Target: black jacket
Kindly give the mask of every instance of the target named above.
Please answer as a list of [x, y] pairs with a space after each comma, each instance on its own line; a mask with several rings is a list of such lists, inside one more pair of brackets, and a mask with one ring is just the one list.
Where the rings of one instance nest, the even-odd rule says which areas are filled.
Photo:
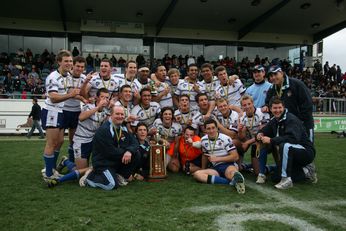
[[279, 120], [273, 117], [259, 132], [271, 138], [271, 145], [279, 145], [285, 143], [296, 144], [301, 144], [304, 148], [313, 150], [315, 152], [312, 142], [308, 138], [305, 128], [300, 120], [294, 115], [286, 110], [282, 115]]
[[[301, 120], [307, 130], [314, 128], [314, 124], [313, 117], [312, 113], [313, 109], [312, 97], [309, 90], [302, 81], [298, 80], [299, 79], [290, 78], [286, 75], [285, 75], [283, 84], [282, 88], [282, 92], [281, 99], [284, 103], [289, 112], [293, 114]], [[265, 103], [269, 108], [269, 103], [271, 98], [277, 95], [278, 90], [276, 85], [272, 85], [272, 87], [268, 90]]]
[[108, 120], [97, 130], [93, 139], [92, 164], [95, 169], [100, 168], [109, 168], [107, 167], [117, 168], [120, 164], [122, 160], [123, 154], [127, 151], [131, 152], [132, 156], [136, 155], [136, 151], [138, 150], [138, 142], [132, 134], [127, 131], [126, 127], [122, 126], [122, 134], [118, 144], [114, 131], [113, 127], [110, 121]]
[[32, 117], [34, 121], [35, 120], [40, 120], [41, 111], [41, 107], [36, 103], [34, 103], [32, 107], [31, 111], [29, 115], [29, 117]]

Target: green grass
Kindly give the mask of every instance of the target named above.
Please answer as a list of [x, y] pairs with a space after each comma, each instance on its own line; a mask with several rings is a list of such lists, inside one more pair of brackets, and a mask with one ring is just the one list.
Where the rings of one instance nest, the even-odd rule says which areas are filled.
[[[232, 224], [236, 222], [237, 218], [228, 219], [227, 216], [241, 214], [250, 214], [252, 220], [243, 222], [243, 227], [247, 230], [300, 230], [287, 224], [273, 220], [262, 220], [261, 216], [269, 213], [273, 214], [284, 215], [302, 220], [320, 229], [327, 230], [346, 230], [346, 185], [343, 177], [346, 173], [344, 160], [346, 147], [346, 140], [327, 135], [317, 135], [316, 140], [317, 156], [316, 163], [318, 170], [319, 182], [315, 185], [304, 183], [295, 184], [293, 188], [286, 191], [275, 190], [271, 181], [263, 186], [257, 186], [253, 183], [255, 178], [250, 175], [245, 175], [248, 184], [246, 195], [238, 195], [233, 187], [209, 185], [196, 183], [191, 177], [187, 177], [181, 174], [170, 174], [167, 180], [160, 182], [134, 182], [115, 191], [106, 191], [90, 188], [80, 188], [76, 182], [70, 182], [59, 185], [53, 189], [48, 189], [41, 179], [40, 172], [43, 165], [42, 154], [44, 142], [35, 139], [14, 141], [7, 139], [0, 140], [0, 183], [0, 230], [132, 230], [230, 230], [228, 223]], [[227, 219], [224, 225], [217, 223], [223, 219]]]

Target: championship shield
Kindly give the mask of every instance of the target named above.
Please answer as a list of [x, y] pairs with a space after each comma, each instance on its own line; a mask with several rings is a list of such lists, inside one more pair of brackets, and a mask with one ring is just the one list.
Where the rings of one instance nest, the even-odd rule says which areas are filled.
[[159, 138], [157, 133], [156, 140], [156, 144], [150, 146], [150, 166], [149, 177], [148, 175], [149, 180], [158, 180], [166, 178], [167, 175], [165, 161], [166, 163], [166, 147], [163, 145], [159, 144]]

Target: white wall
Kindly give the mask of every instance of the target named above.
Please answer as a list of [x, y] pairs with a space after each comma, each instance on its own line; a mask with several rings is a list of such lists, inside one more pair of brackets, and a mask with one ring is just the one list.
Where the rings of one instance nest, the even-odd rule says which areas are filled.
[[[23, 129], [19, 130], [21, 131], [16, 131], [16, 129], [18, 125], [26, 123], [28, 116], [30, 113], [32, 106], [32, 100], [30, 99], [0, 99], [0, 133], [8, 133], [15, 134], [26, 133], [28, 132]], [[43, 100], [39, 100], [38, 102], [41, 107], [45, 104]]]

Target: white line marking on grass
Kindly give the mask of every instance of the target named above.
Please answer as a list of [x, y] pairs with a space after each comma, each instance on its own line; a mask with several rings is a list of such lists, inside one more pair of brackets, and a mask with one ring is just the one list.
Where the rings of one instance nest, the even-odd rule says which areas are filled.
[[[291, 207], [296, 208], [319, 217], [328, 220], [331, 224], [335, 224], [342, 227], [346, 228], [346, 222], [345, 218], [322, 210], [317, 207], [322, 202], [318, 201], [299, 201], [294, 199], [294, 198], [287, 196], [280, 192], [266, 187], [260, 186], [252, 182], [248, 182], [247, 185], [263, 194], [268, 195], [269, 195], [279, 201], [279, 203], [285, 204], [287, 207]], [[345, 201], [339, 201], [339, 206], [340, 204], [341, 203], [345, 204]], [[324, 203], [328, 204], [328, 202]]]
[[268, 213], [239, 213], [235, 214], [225, 214], [217, 217], [216, 222], [218, 227], [223, 231], [235, 230], [240, 231], [245, 230], [241, 224], [250, 220], [269, 221], [273, 221], [289, 225], [290, 226], [299, 230], [320, 231], [324, 230], [314, 226], [303, 220], [286, 215], [282, 214]]
[[[188, 208], [187, 210], [197, 213], [210, 212], [226, 212], [216, 218], [217, 225], [223, 230], [237, 230], [242, 229], [241, 224], [247, 220], [273, 220], [287, 224], [300, 230], [323, 230], [305, 221], [286, 214], [264, 213], [250, 212], [254, 210], [270, 210], [280, 208], [295, 208], [328, 221], [330, 224], [339, 226], [346, 229], [346, 218], [338, 215], [330, 211], [323, 210], [320, 207], [326, 208], [336, 206], [346, 206], [346, 200], [316, 201], [300, 201], [286, 195], [279, 191], [263, 186], [258, 185], [252, 182], [247, 182], [246, 185], [263, 194], [270, 200], [270, 203], [254, 204], [238, 203], [234, 203], [227, 205], [221, 205], [201, 206]], [[291, 221], [293, 221], [299, 226], [293, 226]], [[246, 218], [242, 219], [244, 215]]]

